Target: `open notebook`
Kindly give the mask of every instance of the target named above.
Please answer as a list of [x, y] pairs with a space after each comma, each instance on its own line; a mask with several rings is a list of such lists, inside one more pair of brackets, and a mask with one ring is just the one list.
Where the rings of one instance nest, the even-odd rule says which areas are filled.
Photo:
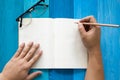
[[[78, 29], [78, 25], [73, 22], [78, 21], [78, 20], [73, 19], [55, 18], [57, 19], [47, 18], [32, 18], [32, 20], [28, 18], [24, 18], [23, 20], [23, 24], [22, 28], [19, 28], [19, 44], [23, 42], [28, 43], [30, 41], [34, 41], [36, 43], [40, 43], [41, 47], [41, 48], [43, 51], [43, 53], [41, 57], [38, 61], [33, 67], [34, 68], [50, 69], [55, 68], [75, 69], [78, 68], [87, 68], [87, 52], [81, 40], [80, 34]], [[23, 25], [26, 24], [29, 23], [29, 25], [25, 26]]]

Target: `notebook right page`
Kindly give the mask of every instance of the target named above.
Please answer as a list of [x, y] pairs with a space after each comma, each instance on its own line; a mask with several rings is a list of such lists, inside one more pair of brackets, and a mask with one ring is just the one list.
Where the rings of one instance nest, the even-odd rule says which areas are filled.
[[61, 19], [57, 18], [59, 19], [54, 19], [54, 36], [55, 42], [54, 46], [55, 62], [55, 68], [65, 68], [70, 69], [75, 68], [73, 69], [78, 68], [87, 68], [87, 53], [86, 49], [83, 44], [81, 40], [80, 34], [78, 29], [78, 25], [74, 23], [76, 21], [73, 19]]

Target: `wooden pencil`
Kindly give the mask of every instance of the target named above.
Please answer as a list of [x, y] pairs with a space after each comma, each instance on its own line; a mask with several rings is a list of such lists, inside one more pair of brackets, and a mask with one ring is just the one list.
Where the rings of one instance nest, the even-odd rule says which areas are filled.
[[[109, 27], [113, 27], [117, 28], [120, 27], [120, 25], [112, 24], [107, 24], [95, 23], [83, 23], [81, 24], [87, 25], [100, 26]], [[78, 24], [78, 22], [74, 22], [77, 24]]]

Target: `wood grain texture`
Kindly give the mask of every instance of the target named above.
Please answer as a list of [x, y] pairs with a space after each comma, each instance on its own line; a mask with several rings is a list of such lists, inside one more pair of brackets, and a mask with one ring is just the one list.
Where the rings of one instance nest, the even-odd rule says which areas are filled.
[[0, 72], [1, 72], [4, 66], [13, 55], [15, 52], [17, 48], [18, 44], [18, 35], [17, 37], [18, 33], [18, 27], [17, 29], [18, 25], [17, 27], [16, 17], [20, 14], [23, 9], [21, 8], [24, 6], [20, 6], [24, 3], [22, 1], [16, 0], [0, 0], [0, 12], [1, 10], [0, 15]]
[[73, 80], [73, 70], [71, 69], [56, 69], [52, 70], [48, 70], [50, 71], [49, 74], [49, 80]]
[[74, 10], [73, 12], [74, 8], [74, 3], [73, 5], [74, 1], [75, 0], [50, 0], [49, 4], [50, 2], [50, 17], [53, 18], [73, 18], [74, 16]]
[[[89, 15], [94, 15], [98, 22], [100, 23], [104, 23], [119, 24], [120, 26], [120, 15], [119, 17], [120, 9], [120, 0], [50, 0], [50, 2], [47, 0], [47, 3], [50, 4], [49, 8], [45, 14], [41, 16], [39, 14], [41, 10], [36, 10], [38, 11], [37, 14], [33, 12], [32, 13], [32, 17], [36, 17], [40, 18], [40, 17], [65, 18], [82, 18]], [[0, 0], [0, 44], [0, 70], [1, 72], [3, 68], [6, 63], [13, 55], [17, 48], [18, 44], [18, 34], [17, 23], [15, 20], [18, 15], [19, 15], [32, 5], [38, 1], [39, 0]], [[120, 80], [120, 59], [119, 61], [120, 55], [120, 29], [118, 28], [110, 28], [104, 27], [106, 28], [101, 28], [101, 43], [102, 57], [104, 66], [105, 80]], [[76, 69], [72, 70], [73, 69], [68, 70], [64, 70], [56, 69], [54, 70], [41, 70], [43, 71], [43, 75], [37, 77], [35, 80], [84, 80], [86, 70], [78, 69], [80, 70]], [[34, 69], [29, 72], [33, 72], [37, 70], [36, 69]]]
[[[102, 55], [103, 59], [105, 76], [105, 80], [120, 80], [120, 59], [119, 61], [120, 55], [120, 28], [109, 28], [105, 27], [107, 28], [102, 28], [101, 31], [101, 41]], [[120, 9], [120, 0], [99, 0], [98, 3], [98, 12], [99, 10], [98, 17], [98, 22], [104, 23], [119, 24], [120, 24], [120, 15], [119, 17]]]
[[77, 19], [81, 18], [91, 15], [92, 15], [96, 18], [97, 18], [98, 10], [98, 0], [74, 0], [74, 18], [79, 18]]

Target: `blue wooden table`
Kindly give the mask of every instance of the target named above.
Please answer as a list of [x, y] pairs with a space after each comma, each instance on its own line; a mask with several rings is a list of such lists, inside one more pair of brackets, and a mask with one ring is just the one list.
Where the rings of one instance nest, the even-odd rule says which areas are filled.
[[[40, 15], [41, 11], [44, 11], [44, 8], [42, 9], [38, 7], [36, 10], [37, 11], [32, 12], [32, 17], [36, 17], [39, 18], [43, 17], [58, 18], [82, 18], [89, 15], [94, 15], [96, 18], [98, 22], [103, 23], [120, 24], [120, 0], [46, 0], [46, 4], [49, 4], [49, 7], [46, 12], [42, 15]], [[17, 23], [15, 20], [19, 15], [39, 0], [0, 0], [0, 70], [1, 72], [3, 68], [6, 63], [14, 54], [18, 46], [18, 30]], [[104, 66], [105, 80], [120, 80], [120, 59], [119, 61], [120, 55], [120, 28], [114, 28], [102, 27], [101, 30], [101, 42], [102, 58]], [[51, 69], [49, 70], [43, 70], [42, 69], [43, 73], [42, 75], [37, 77], [35, 80], [84, 80], [86, 70], [82, 69], [72, 69], [64, 70], [60, 69], [54, 70], [56, 69]], [[37, 70], [31, 70], [31, 72], [35, 71]]]

